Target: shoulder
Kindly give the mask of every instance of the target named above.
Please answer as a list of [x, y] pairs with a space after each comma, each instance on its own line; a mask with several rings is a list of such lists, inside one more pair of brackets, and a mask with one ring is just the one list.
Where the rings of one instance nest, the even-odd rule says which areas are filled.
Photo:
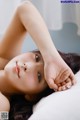
[[0, 111], [9, 111], [10, 109], [10, 103], [7, 97], [5, 96], [0, 92]]
[[0, 70], [4, 69], [5, 66], [9, 61], [10, 60], [0, 57], [0, 64], [1, 62], [0, 66]]

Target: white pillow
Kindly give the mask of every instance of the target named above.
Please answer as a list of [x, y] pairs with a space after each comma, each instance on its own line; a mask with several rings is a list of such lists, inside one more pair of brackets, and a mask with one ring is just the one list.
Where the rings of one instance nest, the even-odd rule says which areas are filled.
[[46, 97], [41, 99], [33, 108], [33, 113], [29, 119], [27, 120], [80, 120], [80, 71], [75, 75], [77, 82], [77, 84], [70, 89], [65, 91], [52, 93], [52, 94]]

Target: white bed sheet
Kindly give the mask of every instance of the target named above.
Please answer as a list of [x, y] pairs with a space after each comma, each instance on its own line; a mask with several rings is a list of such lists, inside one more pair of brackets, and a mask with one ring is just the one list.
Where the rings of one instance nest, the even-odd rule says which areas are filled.
[[80, 120], [80, 70], [75, 76], [75, 77], [77, 81], [76, 85], [74, 86], [72, 86], [72, 88], [68, 90], [65, 91], [52, 93], [52, 94], [46, 97], [41, 99], [33, 108], [33, 113], [29, 119], [27, 120]]

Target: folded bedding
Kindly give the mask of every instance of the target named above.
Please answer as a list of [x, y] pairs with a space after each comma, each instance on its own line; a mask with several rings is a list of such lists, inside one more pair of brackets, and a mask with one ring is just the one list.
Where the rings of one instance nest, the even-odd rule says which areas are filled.
[[48, 96], [43, 98], [35, 105], [34, 105], [33, 109], [33, 113], [29, 119], [27, 120], [80, 120], [80, 70], [75, 76], [77, 82], [76, 85], [72, 86], [72, 88], [65, 91], [52, 93], [52, 94]]

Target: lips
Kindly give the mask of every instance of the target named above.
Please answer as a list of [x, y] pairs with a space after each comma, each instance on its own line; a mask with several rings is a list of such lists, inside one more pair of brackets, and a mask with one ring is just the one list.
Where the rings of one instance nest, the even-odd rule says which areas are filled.
[[18, 62], [16, 60], [16, 71], [18, 75], [19, 79], [20, 77], [20, 69], [18, 65]]

